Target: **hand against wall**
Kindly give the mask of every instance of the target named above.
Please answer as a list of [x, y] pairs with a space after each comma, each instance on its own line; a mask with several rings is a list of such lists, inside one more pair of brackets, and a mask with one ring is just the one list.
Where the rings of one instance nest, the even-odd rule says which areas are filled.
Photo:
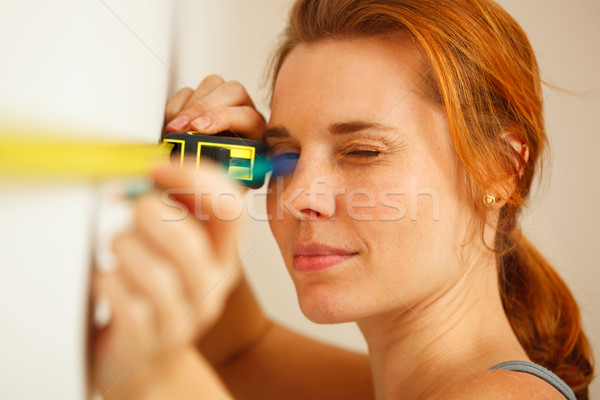
[[113, 248], [119, 267], [113, 272], [96, 274], [94, 281], [95, 298], [107, 299], [111, 309], [111, 321], [95, 335], [93, 373], [94, 385], [102, 394], [113, 393], [109, 398], [142, 398], [150, 391], [165, 387], [179, 364], [190, 358], [190, 352], [197, 352], [193, 346], [218, 320], [230, 291], [238, 284], [242, 272], [237, 252], [237, 240], [243, 218], [238, 206], [242, 201], [240, 189], [215, 165], [203, 165], [201, 169], [163, 167], [154, 172], [155, 183], [159, 190], [139, 198], [136, 202], [133, 227], [115, 238]]

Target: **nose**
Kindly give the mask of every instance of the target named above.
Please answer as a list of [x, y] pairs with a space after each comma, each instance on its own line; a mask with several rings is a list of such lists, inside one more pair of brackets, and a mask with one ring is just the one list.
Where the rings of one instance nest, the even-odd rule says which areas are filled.
[[301, 155], [298, 160], [294, 172], [285, 181], [278, 200], [278, 205], [285, 212], [300, 220], [323, 220], [334, 219], [336, 212], [336, 194], [341, 190], [334, 185], [341, 180], [334, 168], [325, 160], [319, 160], [313, 157], [309, 158]]

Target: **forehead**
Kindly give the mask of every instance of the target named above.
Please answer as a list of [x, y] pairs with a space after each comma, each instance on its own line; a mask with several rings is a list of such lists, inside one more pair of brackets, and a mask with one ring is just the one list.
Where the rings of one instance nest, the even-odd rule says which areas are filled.
[[418, 48], [407, 39], [375, 37], [343, 40], [331, 40], [309, 45], [298, 45], [288, 56], [282, 66], [275, 85], [269, 127], [284, 127], [294, 138], [306, 141], [316, 140], [321, 142], [332, 123], [357, 120], [383, 124], [400, 134], [404, 143], [411, 144], [410, 148], [428, 160], [435, 159], [442, 170], [447, 170], [450, 164], [457, 162], [449, 133], [447, 117], [443, 106], [426, 98], [423, 86], [427, 84], [428, 67]]
[[274, 89], [272, 108], [272, 113], [295, 110], [305, 112], [335, 113], [342, 108], [347, 112], [362, 114], [384, 112], [399, 102], [410, 104], [418, 93], [419, 84], [423, 83], [422, 75], [425, 71], [423, 59], [417, 48], [407, 39], [384, 37], [327, 40], [313, 44], [301, 44], [292, 50], [281, 67]]

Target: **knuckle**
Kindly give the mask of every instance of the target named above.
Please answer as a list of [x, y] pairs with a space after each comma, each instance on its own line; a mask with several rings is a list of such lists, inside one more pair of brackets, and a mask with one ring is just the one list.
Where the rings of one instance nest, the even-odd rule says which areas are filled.
[[203, 312], [203, 318], [206, 322], [211, 323], [216, 321], [222, 312], [224, 307], [225, 296], [217, 290], [215, 293], [210, 293], [207, 297], [206, 303], [204, 307], [201, 311]]
[[212, 179], [206, 184], [210, 191], [208, 195], [207, 202], [209, 205], [219, 200], [222, 196], [236, 198], [243, 195], [242, 191], [238, 187], [235, 183], [219, 165], [215, 164], [210, 166], [206, 165], [205, 174], [212, 174], [209, 179]]
[[167, 103], [165, 107], [165, 112], [167, 119], [172, 119], [180, 110], [180, 104], [181, 100], [190, 96], [193, 91], [187, 87], [178, 91]]
[[192, 106], [191, 109], [194, 114], [198, 114], [200, 115], [205, 114], [208, 110], [208, 109], [203, 103], [201, 100], [197, 100]]
[[217, 306], [214, 302], [210, 301], [209, 296], [198, 303], [195, 307], [194, 314], [195, 324], [204, 327], [210, 326], [214, 322], [217, 320], [219, 313]]
[[173, 108], [172, 109], [166, 108], [165, 113], [165, 122], [168, 123], [172, 121], [175, 117], [177, 115], [178, 111], [177, 109]]
[[174, 106], [171, 106], [167, 105], [167, 106], [165, 109], [165, 120], [168, 122], [170, 122], [175, 116], [177, 112], [177, 111]]
[[248, 106], [247, 112], [252, 119], [253, 120], [253, 124], [255, 127], [262, 128], [266, 128], [266, 123], [264, 118], [257, 110], [252, 107]]
[[141, 326], [148, 326], [154, 319], [154, 310], [150, 302], [140, 297], [136, 296], [136, 298], [131, 299], [128, 303], [129, 313], [132, 318]]
[[146, 195], [140, 197], [137, 202], [135, 209], [135, 219], [138, 223], [149, 216], [153, 214], [155, 209], [155, 200], [151, 195]]
[[228, 187], [223, 187], [217, 194], [215, 202], [218, 202], [218, 211], [225, 216], [232, 216], [237, 215], [238, 205], [241, 200], [241, 194], [237, 188], [228, 185]]
[[198, 87], [199, 87], [205, 84], [209, 84], [213, 85], [217, 84], [221, 84], [225, 82], [223, 78], [217, 74], [208, 74], [202, 81]]
[[[192, 234], [190, 231], [187, 235], [180, 231], [176, 234], [178, 238], [176, 238], [178, 245], [181, 250], [182, 254], [187, 254], [190, 264], [194, 264], [201, 261], [203, 258], [203, 253], [208, 247], [206, 242], [206, 238], [198, 234]], [[191, 223], [195, 223], [195, 221], [190, 221]]]
[[130, 233], [124, 232], [116, 234], [112, 241], [112, 249], [115, 253], [119, 253], [125, 248], [126, 248], [130, 238]]
[[165, 216], [163, 205], [161, 198], [154, 195], [146, 195], [137, 200], [137, 203], [134, 209], [133, 224], [134, 227], [144, 229], [153, 225], [151, 221], [161, 221]]
[[174, 97], [182, 97], [189, 96], [193, 91], [193, 89], [189, 87], [184, 87], [178, 91]]
[[232, 80], [225, 83], [230, 91], [237, 96], [245, 96], [247, 95], [245, 87], [238, 81], [234, 80]]
[[236, 80], [230, 80], [225, 83], [228, 87], [237, 88], [239, 88], [244, 89], [243, 85], [238, 81]]
[[151, 194], [146, 194], [139, 197], [138, 202], [138, 206], [141, 210], [151, 212], [157, 211], [159, 207], [160, 203], [160, 197], [154, 193], [149, 193]]
[[157, 286], [157, 290], [160, 290], [166, 293], [174, 293], [180, 291], [180, 282], [176, 273], [172, 266], [162, 262], [157, 262], [152, 268], [152, 273]]
[[219, 107], [212, 110], [211, 113], [214, 118], [214, 122], [219, 123], [222, 125], [225, 124], [225, 125], [230, 123], [231, 122], [234, 115], [231, 109], [227, 107]]

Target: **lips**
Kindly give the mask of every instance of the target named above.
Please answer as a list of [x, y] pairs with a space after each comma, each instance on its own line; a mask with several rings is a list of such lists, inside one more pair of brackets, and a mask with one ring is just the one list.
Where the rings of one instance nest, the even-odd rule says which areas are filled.
[[301, 272], [318, 271], [331, 267], [351, 258], [355, 256], [358, 253], [342, 248], [338, 248], [319, 243], [296, 243], [293, 247], [292, 251], [294, 256], [294, 269]]

